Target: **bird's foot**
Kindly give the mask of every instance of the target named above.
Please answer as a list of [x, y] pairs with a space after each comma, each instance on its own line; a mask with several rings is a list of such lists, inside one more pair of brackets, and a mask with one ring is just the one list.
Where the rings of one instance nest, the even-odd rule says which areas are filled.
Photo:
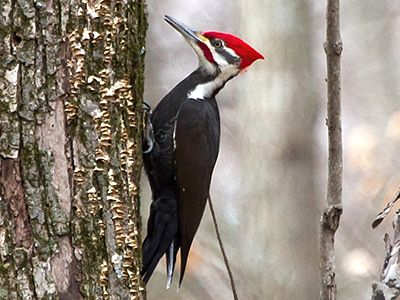
[[144, 116], [143, 121], [144, 119], [143, 130], [143, 139], [142, 150], [143, 154], [147, 154], [149, 153], [153, 150], [154, 144], [154, 136], [153, 127], [150, 119], [152, 113], [150, 105], [146, 102], [143, 102], [142, 112], [143, 111], [144, 112]]
[[150, 104], [146, 103], [148, 102], [143, 101], [143, 105], [142, 110], [150, 114], [151, 116], [152, 112]]

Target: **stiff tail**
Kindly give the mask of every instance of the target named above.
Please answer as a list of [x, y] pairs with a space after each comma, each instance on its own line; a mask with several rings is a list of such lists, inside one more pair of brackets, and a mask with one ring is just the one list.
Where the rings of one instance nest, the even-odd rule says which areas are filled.
[[167, 276], [168, 276], [166, 288], [169, 289], [171, 285], [173, 277], [174, 270], [176, 261], [176, 257], [178, 249], [176, 241], [173, 241], [170, 246], [166, 253], [167, 272]]
[[176, 252], [175, 241], [177, 237], [177, 229], [178, 225], [177, 222], [176, 203], [174, 198], [161, 198], [161, 199], [154, 201], [151, 206], [151, 211], [148, 224], [148, 234], [143, 243], [142, 251], [143, 261], [143, 267], [141, 273], [143, 277], [143, 281], [147, 284], [159, 261], [165, 253], [167, 256], [168, 282], [172, 281], [172, 275], [176, 259]]
[[143, 243], [142, 251], [143, 261], [143, 267], [141, 273], [144, 283], [147, 284], [157, 265], [162, 256], [164, 255], [165, 251], [159, 247], [160, 245], [160, 237], [154, 236], [156, 237], [151, 237], [147, 236]]
[[167, 259], [167, 273], [168, 279], [166, 288], [168, 289], [172, 282], [173, 275], [176, 259], [175, 242], [174, 244], [174, 240], [169, 246], [165, 247], [165, 243], [161, 242], [158, 248], [154, 247], [156, 243], [154, 239], [147, 237], [146, 238], [143, 244], [143, 266], [141, 274], [143, 277], [143, 283], [147, 284], [157, 265], [162, 256], [166, 253]]

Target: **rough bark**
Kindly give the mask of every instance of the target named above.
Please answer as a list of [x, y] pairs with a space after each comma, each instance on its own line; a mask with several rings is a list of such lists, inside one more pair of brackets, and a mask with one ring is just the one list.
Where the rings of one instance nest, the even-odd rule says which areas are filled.
[[147, 27], [144, 1], [119, 1], [97, 0], [93, 2], [74, 0], [2, 0], [0, 7], [0, 252], [0, 299], [140, 299], [144, 297], [140, 281], [140, 225], [138, 186], [141, 172], [141, 106], [143, 90], [144, 40]]
[[340, 217], [342, 213], [342, 172], [343, 168], [342, 161], [341, 111], [341, 105], [340, 60], [343, 46], [340, 34], [340, 11], [339, 0], [328, 0], [327, 11], [326, 15], [327, 21], [326, 41], [324, 45], [327, 59], [327, 88], [328, 96], [327, 113], [328, 139], [329, 144], [328, 173], [328, 179], [327, 202], [321, 220], [320, 247], [320, 270], [321, 274], [320, 283], [320, 299], [336, 299], [337, 289], [335, 279], [335, 269], [334, 240], [336, 231], [339, 225]]

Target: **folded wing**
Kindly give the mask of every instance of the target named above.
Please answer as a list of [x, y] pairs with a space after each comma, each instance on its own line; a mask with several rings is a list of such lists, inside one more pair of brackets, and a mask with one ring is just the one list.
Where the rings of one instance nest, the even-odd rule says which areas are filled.
[[181, 259], [180, 282], [182, 282], [191, 245], [201, 220], [209, 193], [211, 178], [219, 150], [220, 126], [220, 121], [218, 109], [214, 98], [204, 100], [187, 99], [181, 106], [176, 121], [174, 135], [176, 174], [176, 179], [178, 194], [178, 242], [181, 248]]

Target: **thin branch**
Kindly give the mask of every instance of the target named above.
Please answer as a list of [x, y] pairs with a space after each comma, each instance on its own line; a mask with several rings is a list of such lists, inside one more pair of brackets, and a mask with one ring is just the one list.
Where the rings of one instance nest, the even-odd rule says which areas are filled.
[[326, 15], [327, 21], [326, 41], [324, 47], [327, 58], [327, 90], [328, 94], [327, 119], [329, 146], [327, 203], [321, 220], [320, 253], [320, 299], [327, 299], [332, 300], [336, 299], [337, 289], [335, 279], [334, 237], [339, 224], [340, 217], [342, 212], [342, 170], [343, 170], [342, 157], [341, 107], [340, 59], [343, 46], [340, 34], [340, 0], [328, 0], [327, 11]]
[[209, 195], [208, 200], [210, 209], [213, 221], [216, 234], [224, 261], [228, 274], [234, 299], [235, 300], [239, 300], [236, 290], [235, 282], [234, 281], [233, 274], [230, 267], [227, 255], [226, 254], [222, 241], [219, 230], [215, 213], [210, 196]]

